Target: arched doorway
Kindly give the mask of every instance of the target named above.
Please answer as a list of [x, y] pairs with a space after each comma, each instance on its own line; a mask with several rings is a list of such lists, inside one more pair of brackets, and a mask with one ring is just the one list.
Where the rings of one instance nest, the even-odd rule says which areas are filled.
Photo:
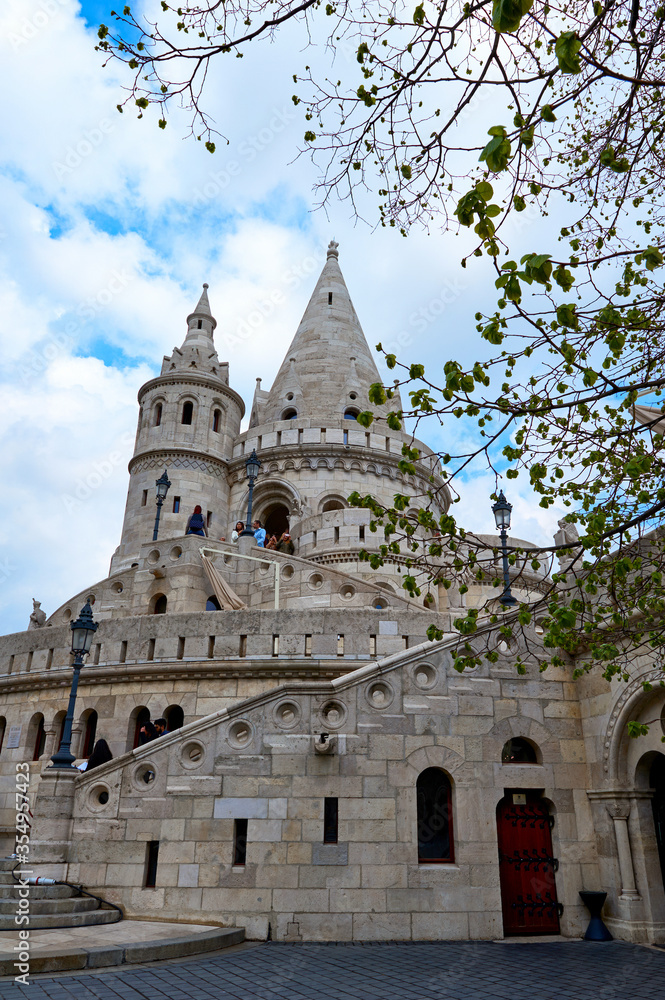
[[656, 839], [660, 864], [661, 874], [665, 889], [665, 754], [656, 753], [649, 771], [649, 783], [654, 792], [652, 800], [652, 806]]
[[283, 504], [273, 504], [264, 511], [263, 518], [267, 539], [274, 534], [279, 539], [282, 533], [289, 530], [289, 509]]
[[509, 790], [497, 807], [497, 821], [500, 879], [504, 932], [505, 936], [545, 934], [558, 934], [561, 908], [557, 898], [555, 879], [558, 862], [553, 856], [551, 829], [554, 821], [549, 812], [548, 803], [535, 791]]

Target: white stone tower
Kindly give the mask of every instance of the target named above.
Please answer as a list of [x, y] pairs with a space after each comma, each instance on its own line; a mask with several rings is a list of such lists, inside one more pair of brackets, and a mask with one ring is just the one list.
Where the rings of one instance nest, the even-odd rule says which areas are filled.
[[207, 292], [206, 283], [196, 308], [187, 318], [188, 330], [183, 344], [163, 359], [161, 374], [143, 385], [137, 394], [140, 406], [134, 455], [129, 464], [130, 479], [121, 542], [111, 561], [111, 573], [132, 566], [142, 545], [151, 539], [155, 515], [155, 482], [166, 467], [172, 485], [162, 511], [160, 536], [172, 537], [184, 534], [186, 520], [199, 503], [210, 523], [211, 532], [223, 533], [228, 520], [228, 464], [244, 411], [243, 399], [228, 385], [228, 363], [219, 361], [213, 339], [216, 322], [211, 313]]

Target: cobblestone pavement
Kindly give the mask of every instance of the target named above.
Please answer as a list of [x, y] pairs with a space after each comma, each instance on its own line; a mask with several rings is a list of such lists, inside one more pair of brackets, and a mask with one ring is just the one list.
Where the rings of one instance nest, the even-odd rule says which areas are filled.
[[271, 943], [225, 955], [111, 971], [35, 977], [28, 987], [5, 980], [0, 983], [0, 997], [15, 1000], [63, 1000], [95, 998], [102, 1000], [279, 1000], [467, 1000], [649, 1000], [661, 1000], [665, 995], [665, 952], [618, 942], [597, 944], [578, 942], [509, 945], [487, 942], [410, 943], [295, 945]]

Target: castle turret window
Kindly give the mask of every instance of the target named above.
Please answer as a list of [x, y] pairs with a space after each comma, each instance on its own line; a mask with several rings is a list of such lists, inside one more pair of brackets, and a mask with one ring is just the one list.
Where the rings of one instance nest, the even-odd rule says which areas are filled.
[[283, 420], [291, 420], [297, 418], [297, 410], [293, 408], [288, 408], [283, 411], [281, 418]]
[[155, 405], [154, 412], [153, 425], [158, 427], [161, 423], [163, 406], [162, 407], [162, 403], [158, 403]]
[[193, 417], [193, 403], [190, 401], [186, 401], [183, 405], [181, 423], [184, 425], [191, 425]]
[[220, 429], [221, 416], [221, 412], [219, 409], [215, 409], [213, 415], [212, 431], [218, 434]]

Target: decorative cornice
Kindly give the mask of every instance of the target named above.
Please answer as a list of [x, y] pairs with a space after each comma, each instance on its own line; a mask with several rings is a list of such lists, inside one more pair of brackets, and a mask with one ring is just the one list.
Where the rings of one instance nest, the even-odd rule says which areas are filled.
[[201, 450], [178, 447], [171, 448], [167, 446], [140, 452], [131, 459], [128, 465], [130, 474], [148, 469], [160, 467], [166, 463], [171, 467], [197, 469], [220, 478], [227, 477], [228, 466], [223, 460], [216, 458]]

